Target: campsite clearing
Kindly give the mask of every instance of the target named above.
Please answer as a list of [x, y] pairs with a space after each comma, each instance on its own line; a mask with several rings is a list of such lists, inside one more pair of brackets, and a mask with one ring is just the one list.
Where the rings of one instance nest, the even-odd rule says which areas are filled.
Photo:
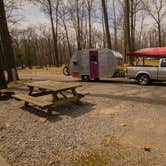
[[[79, 82], [69, 77], [58, 75], [54, 78], [53, 76], [45, 75], [34, 77], [31, 75], [24, 75], [24, 78], [30, 77], [36, 81], [49, 79], [54, 81], [78, 83], [84, 86], [81, 88], [91, 93], [87, 97], [83, 98], [81, 105], [71, 104], [67, 106], [57, 107], [51, 116], [44, 112], [37, 109], [25, 109], [22, 102], [13, 100], [0, 101], [1, 106], [0, 109], [0, 154], [12, 165], [57, 165], [63, 164], [72, 165], [84, 165], [86, 161], [96, 163], [102, 165], [112, 163], [116, 166], [120, 164], [131, 165], [159, 165], [163, 166], [165, 164], [166, 146], [165, 140], [166, 134], [166, 128], [165, 124], [166, 118], [166, 94], [164, 93], [166, 84], [153, 84], [149, 86], [142, 87], [131, 81], [115, 79], [111, 81], [89, 82]], [[26, 87], [16, 89], [18, 93], [28, 91]], [[144, 145], [150, 145], [151, 152], [144, 151]], [[44, 123], [40, 120], [42, 117], [47, 119]]]

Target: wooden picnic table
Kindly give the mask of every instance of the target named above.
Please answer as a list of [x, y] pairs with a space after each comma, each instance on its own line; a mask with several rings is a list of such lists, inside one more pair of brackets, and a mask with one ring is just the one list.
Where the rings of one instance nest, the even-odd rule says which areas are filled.
[[76, 93], [73, 91], [76, 91], [76, 88], [81, 87], [83, 86], [81, 85], [74, 85], [71, 83], [58, 82], [48, 81], [40, 81], [36, 82], [28, 83], [24, 84], [28, 87], [29, 87], [29, 95], [32, 95], [35, 88], [39, 88], [37, 89], [44, 91], [48, 90], [46, 91], [51, 91], [53, 93], [58, 93], [64, 91], [72, 90], [73, 94]]
[[[48, 81], [38, 81], [36, 82], [28, 83], [24, 84], [29, 88], [29, 94], [17, 94], [13, 96], [14, 98], [25, 101], [25, 106], [29, 106], [29, 103], [33, 104], [43, 109], [48, 109], [49, 114], [50, 113], [53, 111], [51, 111], [53, 107], [65, 104], [69, 102], [72, 102], [79, 103], [81, 98], [83, 98], [87, 93], [86, 94], [82, 94], [77, 92], [77, 88], [82, 87], [82, 85], [78, 85], [78, 84], [73, 85], [73, 83], [58, 82]], [[49, 96], [51, 95], [51, 100], [49, 101], [42, 101], [41, 102], [40, 97], [45, 96]]]

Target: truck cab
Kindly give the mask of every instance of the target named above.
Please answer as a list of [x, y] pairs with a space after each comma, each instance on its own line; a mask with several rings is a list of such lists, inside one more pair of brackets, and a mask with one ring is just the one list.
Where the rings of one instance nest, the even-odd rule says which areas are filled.
[[162, 82], [162, 80], [165, 81], [166, 81], [166, 58], [162, 59], [160, 59], [160, 63], [158, 71], [158, 80], [161, 80]]

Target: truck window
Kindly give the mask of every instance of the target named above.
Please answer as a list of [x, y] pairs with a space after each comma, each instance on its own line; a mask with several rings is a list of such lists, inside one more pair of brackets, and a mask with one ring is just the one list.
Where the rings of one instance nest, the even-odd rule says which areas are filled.
[[166, 59], [163, 59], [161, 63], [161, 67], [166, 67]]

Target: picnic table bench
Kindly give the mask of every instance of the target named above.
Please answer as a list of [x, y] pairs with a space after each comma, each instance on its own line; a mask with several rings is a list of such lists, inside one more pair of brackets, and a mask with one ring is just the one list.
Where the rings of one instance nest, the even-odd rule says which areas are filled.
[[[83, 86], [79, 85], [74, 85], [70, 83], [57, 82], [49, 81], [39, 81], [37, 82], [28, 83], [24, 84], [29, 88], [29, 93], [27, 94], [19, 94], [13, 95], [14, 98], [20, 100], [25, 101], [25, 106], [29, 106], [29, 104], [32, 104], [42, 109], [47, 109], [49, 113], [52, 113], [52, 109], [53, 107], [62, 105], [66, 104], [70, 102], [74, 102], [76, 103], [80, 102], [80, 99], [84, 97], [87, 93], [81, 94], [83, 93], [78, 93], [76, 89]], [[48, 97], [49, 99], [49, 100], [45, 98], [43, 101], [41, 98], [42, 97]]]
[[3, 96], [12, 97], [10, 96], [14, 94], [14, 92], [10, 91], [7, 89], [0, 89], [0, 97]]

